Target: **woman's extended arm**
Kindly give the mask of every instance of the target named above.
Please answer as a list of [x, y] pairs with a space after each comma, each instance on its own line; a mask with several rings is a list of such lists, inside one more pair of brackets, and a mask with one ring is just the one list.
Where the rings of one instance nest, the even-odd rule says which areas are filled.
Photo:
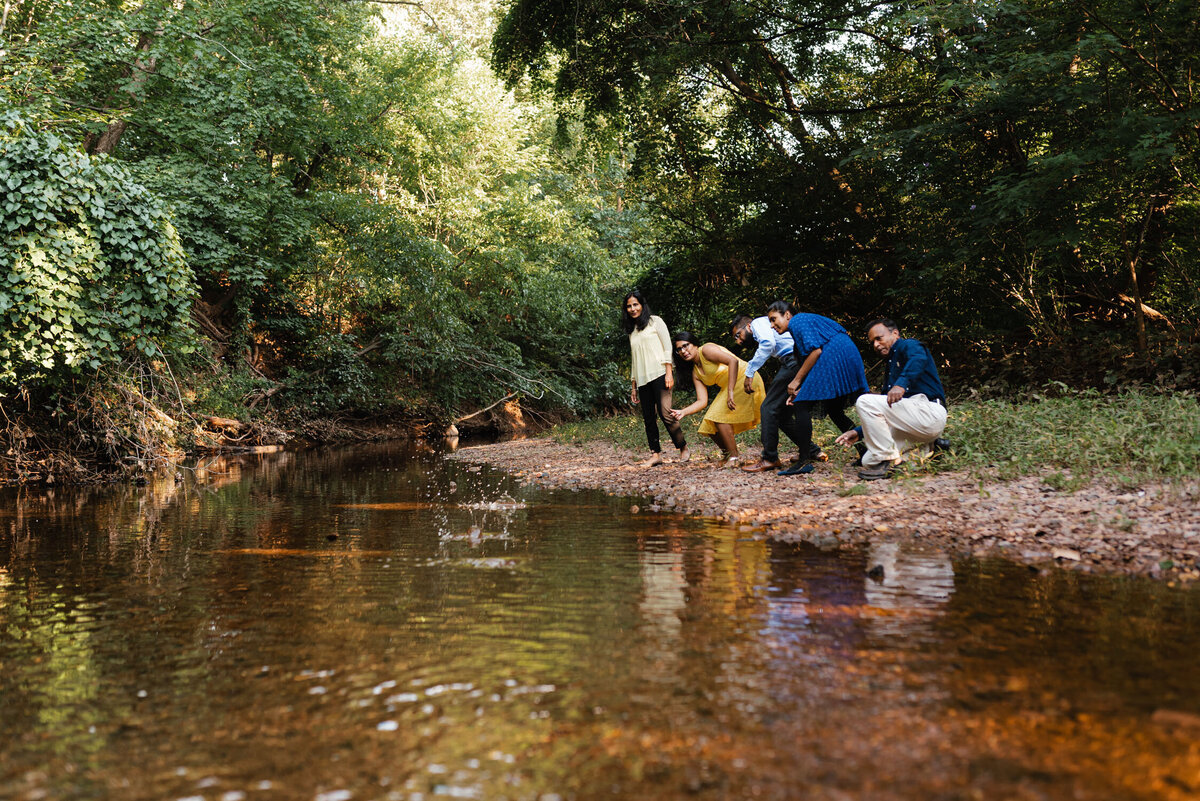
[[678, 421], [689, 415], [706, 408], [708, 404], [708, 398], [707, 387], [700, 381], [698, 377], [693, 376], [693, 381], [696, 394], [696, 401], [681, 409], [671, 410], [671, 415], [674, 420]]
[[795, 377], [788, 385], [788, 397], [787, 404], [791, 405], [795, 396], [802, 385], [805, 378], [815, 364], [822, 352], [822, 348], [817, 348], [810, 352], [800, 367]]

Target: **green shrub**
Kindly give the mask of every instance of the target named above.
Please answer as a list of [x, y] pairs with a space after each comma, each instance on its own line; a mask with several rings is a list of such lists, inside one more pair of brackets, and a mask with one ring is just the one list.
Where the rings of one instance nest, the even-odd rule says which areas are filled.
[[30, 131], [18, 116], [0, 115], [0, 316], [4, 332], [0, 344], [0, 385], [45, 380], [52, 382], [117, 361], [132, 348], [150, 357], [163, 350], [186, 351], [187, 320], [192, 298], [192, 276], [166, 209], [146, 189], [133, 181], [124, 167], [108, 159], [89, 157], [52, 134]]

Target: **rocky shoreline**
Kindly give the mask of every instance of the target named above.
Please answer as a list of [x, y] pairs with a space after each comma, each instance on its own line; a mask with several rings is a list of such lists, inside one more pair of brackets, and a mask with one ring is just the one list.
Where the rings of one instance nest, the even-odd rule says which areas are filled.
[[1149, 484], [1130, 491], [1097, 481], [1073, 492], [1057, 491], [1040, 477], [988, 482], [964, 473], [923, 473], [919, 471], [887, 481], [858, 482], [853, 468], [839, 460], [818, 464], [812, 475], [787, 477], [718, 468], [698, 456], [688, 463], [676, 462], [668, 452], [665, 464], [647, 469], [636, 464], [640, 456], [606, 443], [571, 445], [540, 438], [463, 447], [448, 458], [504, 469], [524, 483], [551, 488], [593, 489], [632, 497], [639, 513], [676, 512], [717, 518], [764, 537], [785, 541], [806, 541], [825, 547], [885, 542], [923, 543], [957, 556], [1000, 556], [1037, 567], [1056, 565], [1079, 571], [1147, 575], [1175, 583], [1200, 580], [1200, 481]]

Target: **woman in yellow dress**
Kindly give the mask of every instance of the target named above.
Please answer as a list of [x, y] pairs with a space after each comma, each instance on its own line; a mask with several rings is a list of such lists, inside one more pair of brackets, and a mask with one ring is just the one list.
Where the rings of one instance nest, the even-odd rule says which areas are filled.
[[[753, 392], [748, 394], [743, 386], [747, 363], [722, 346], [712, 343], [701, 344], [691, 332], [680, 331], [673, 338], [675, 357], [680, 378], [685, 379], [690, 372], [697, 396], [695, 402], [683, 408], [671, 411], [672, 418], [678, 421], [691, 414], [709, 408], [697, 431], [712, 438], [722, 452], [722, 466], [736, 465], [739, 457], [735, 434], [758, 426], [760, 421], [760, 408], [766, 394], [761, 376], [755, 375], [752, 384]], [[721, 387], [710, 408], [708, 404], [708, 386]]]

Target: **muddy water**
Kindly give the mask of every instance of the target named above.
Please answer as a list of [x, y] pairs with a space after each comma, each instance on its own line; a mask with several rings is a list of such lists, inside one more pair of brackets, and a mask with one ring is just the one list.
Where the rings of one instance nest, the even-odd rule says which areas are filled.
[[227, 459], [146, 487], [8, 494], [0, 507], [0, 799], [596, 799], [1185, 799], [1200, 792], [1200, 595], [1158, 583], [1032, 571], [1004, 563], [952, 562], [940, 553], [893, 547], [839, 553], [765, 543], [749, 533], [671, 515], [631, 514], [630, 502], [598, 494], [537, 491], [403, 445]]

